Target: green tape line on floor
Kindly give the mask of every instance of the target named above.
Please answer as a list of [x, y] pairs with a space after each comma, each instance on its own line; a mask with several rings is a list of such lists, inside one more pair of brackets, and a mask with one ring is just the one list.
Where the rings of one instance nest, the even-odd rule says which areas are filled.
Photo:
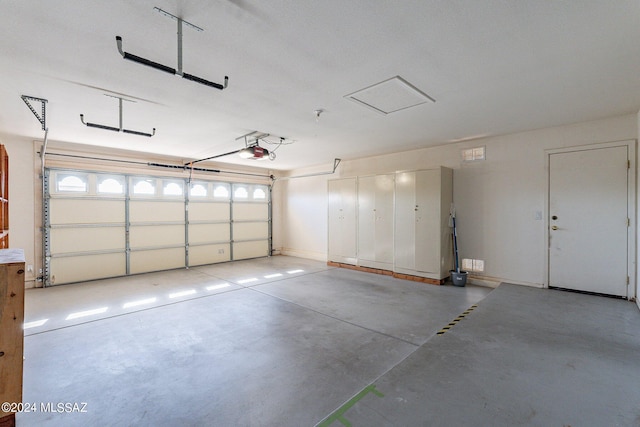
[[351, 423], [347, 419], [343, 417], [344, 413], [352, 407], [360, 400], [369, 393], [372, 393], [379, 397], [384, 397], [384, 394], [376, 390], [374, 384], [373, 384], [366, 387], [355, 396], [327, 417], [323, 422], [318, 425], [318, 427], [327, 427], [337, 420], [341, 423], [346, 427], [351, 427]]

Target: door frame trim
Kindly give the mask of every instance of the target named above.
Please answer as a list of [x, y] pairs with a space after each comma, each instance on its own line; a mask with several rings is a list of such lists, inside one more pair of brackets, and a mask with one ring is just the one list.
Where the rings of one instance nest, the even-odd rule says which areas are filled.
[[630, 221], [627, 231], [627, 275], [629, 279], [627, 290], [627, 299], [631, 300], [636, 298], [638, 294], [637, 281], [636, 239], [637, 229], [636, 173], [637, 165], [636, 153], [637, 139], [616, 141], [582, 145], [545, 150], [545, 182], [546, 186], [544, 218], [544, 279], [543, 288], [549, 288], [550, 260], [550, 221], [549, 217], [550, 195], [550, 156], [554, 154], [583, 151], [597, 149], [620, 147], [627, 147], [628, 153], [629, 167], [627, 177], [627, 215]]

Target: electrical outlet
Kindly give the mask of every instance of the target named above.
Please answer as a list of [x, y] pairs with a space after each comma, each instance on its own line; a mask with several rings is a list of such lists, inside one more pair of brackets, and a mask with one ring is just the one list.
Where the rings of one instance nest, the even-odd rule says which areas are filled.
[[223, 254], [225, 253], [224, 249], [219, 249], [218, 252], [218, 254]]
[[27, 272], [32, 273], [33, 273], [33, 265], [29, 264], [27, 266]]

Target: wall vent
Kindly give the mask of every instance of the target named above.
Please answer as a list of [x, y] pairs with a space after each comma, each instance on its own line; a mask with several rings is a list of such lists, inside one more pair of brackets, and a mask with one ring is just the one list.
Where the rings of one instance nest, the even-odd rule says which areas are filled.
[[485, 146], [480, 146], [482, 147], [477, 147], [465, 149], [462, 150], [462, 160], [465, 162], [469, 162], [476, 161], [485, 160]]

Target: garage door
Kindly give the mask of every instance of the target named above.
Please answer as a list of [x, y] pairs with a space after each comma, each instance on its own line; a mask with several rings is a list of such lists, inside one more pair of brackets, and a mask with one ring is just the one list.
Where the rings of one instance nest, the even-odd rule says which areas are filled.
[[230, 204], [231, 196], [230, 184], [222, 182], [211, 182], [199, 181], [192, 182], [189, 195], [188, 216], [189, 220], [188, 229], [188, 238], [189, 244], [188, 259], [190, 266], [209, 264], [231, 260], [231, 208]]
[[97, 174], [69, 171], [56, 171], [50, 173], [48, 207], [48, 248], [47, 252], [50, 256], [49, 269], [49, 284], [55, 284], [126, 275], [126, 224], [125, 201], [125, 181], [123, 176]]
[[45, 201], [45, 245], [47, 256], [45, 278], [46, 286], [215, 263], [233, 260], [267, 256], [270, 252], [270, 209], [268, 185], [205, 181], [191, 181], [178, 178], [125, 175], [52, 169], [46, 171], [48, 196]]
[[268, 252], [269, 248], [269, 220], [268, 187], [264, 185], [233, 184], [232, 211], [232, 219], [233, 259], [243, 259], [259, 257]]

